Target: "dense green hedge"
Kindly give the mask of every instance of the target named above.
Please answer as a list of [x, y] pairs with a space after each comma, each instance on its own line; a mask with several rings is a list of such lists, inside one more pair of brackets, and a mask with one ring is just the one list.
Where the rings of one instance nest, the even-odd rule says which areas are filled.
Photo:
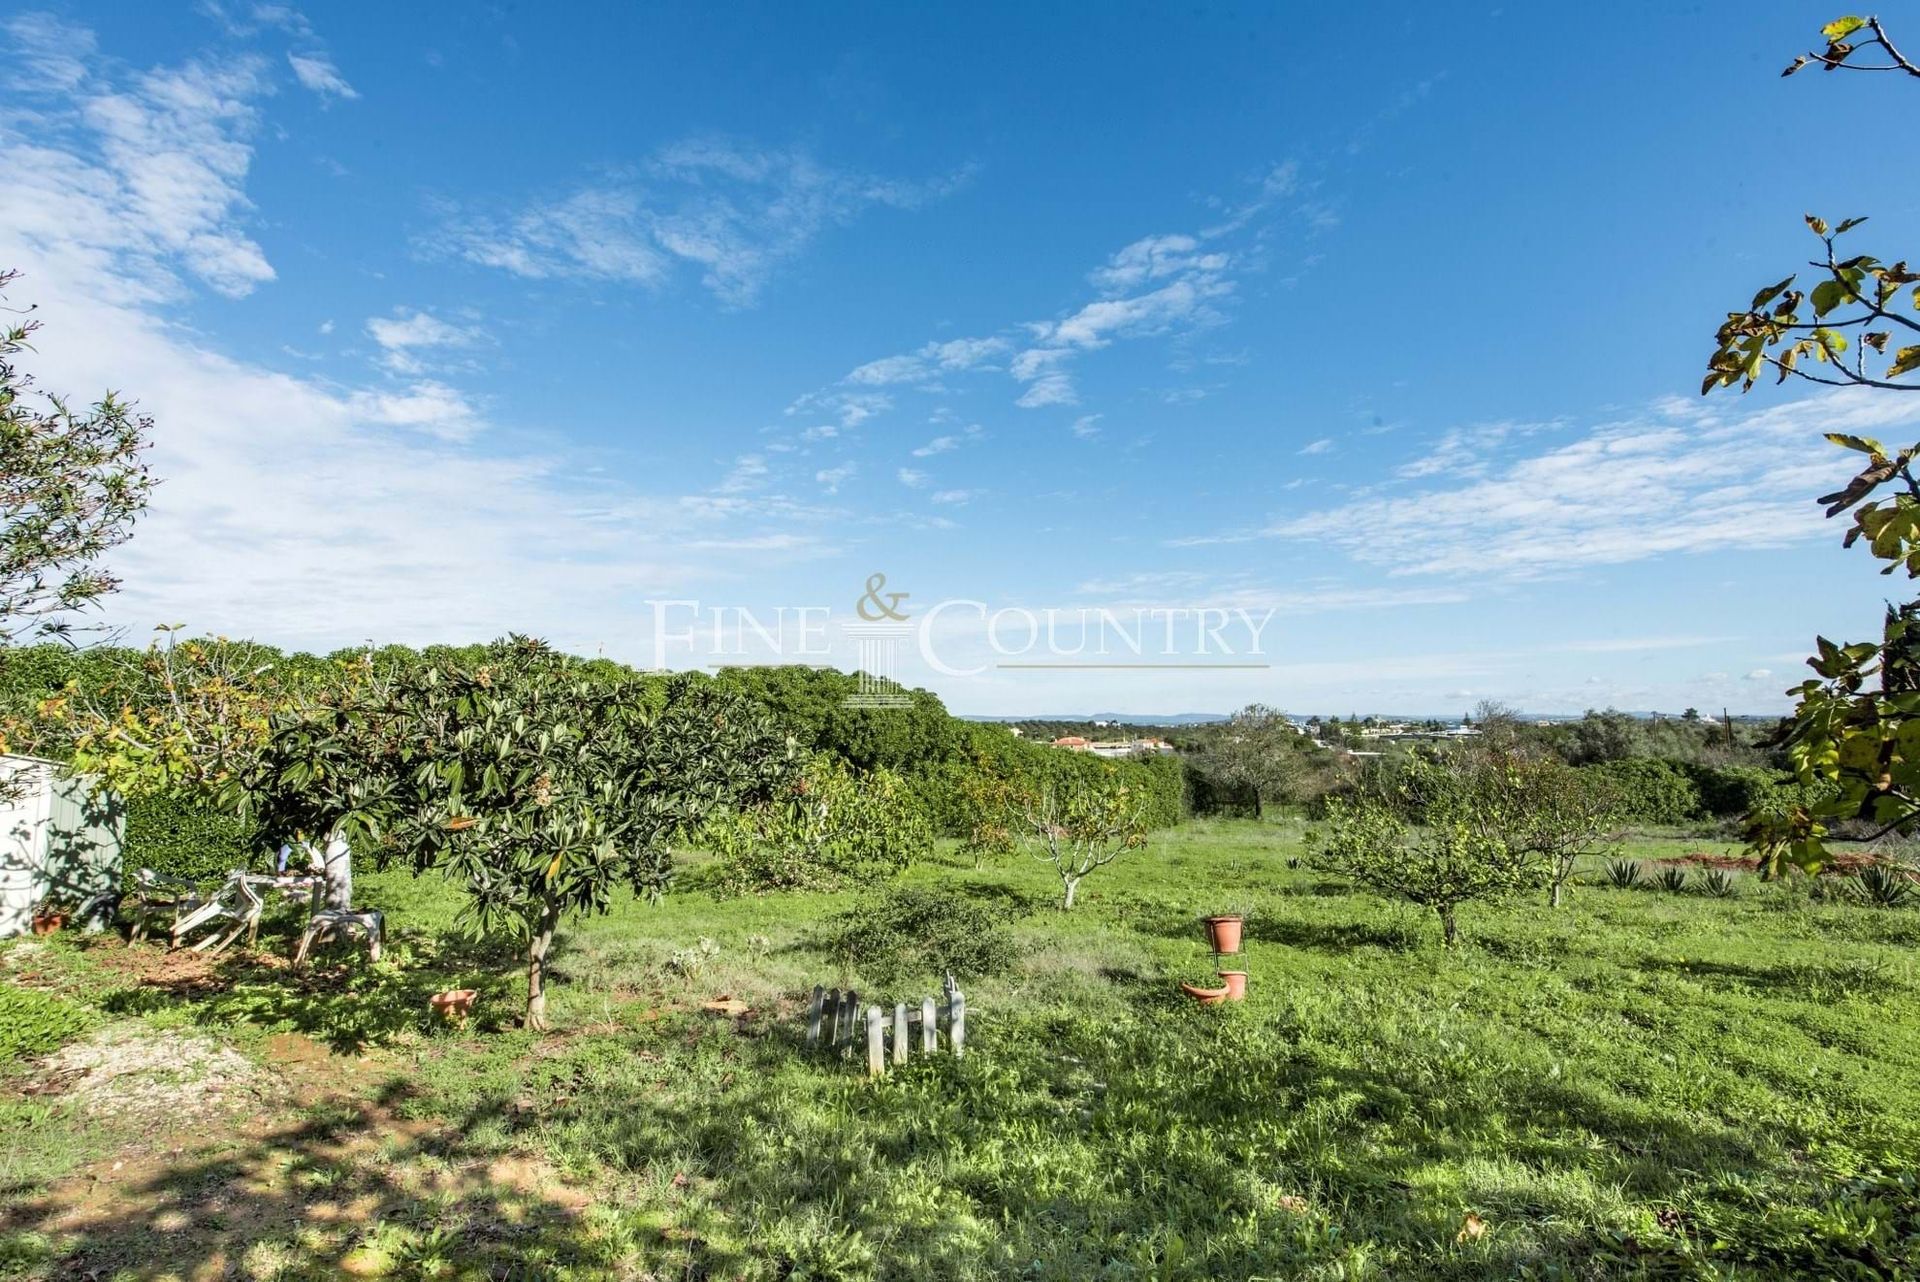
[[1606, 780], [1617, 791], [1624, 818], [1642, 823], [1675, 825], [1697, 820], [1703, 814], [1701, 793], [1687, 769], [1669, 761], [1645, 758], [1631, 758], [1585, 766], [1580, 768]]
[[1002, 726], [960, 723], [961, 749], [952, 757], [923, 764], [909, 776], [909, 783], [941, 835], [964, 836], [968, 826], [963, 787], [968, 774], [983, 770], [1033, 786], [1044, 786], [1047, 781], [1110, 776], [1141, 788], [1148, 794], [1147, 815], [1149, 826], [1162, 829], [1180, 823], [1187, 815], [1187, 782], [1180, 758], [1172, 754], [1133, 758], [1109, 759], [1025, 741]]
[[1738, 819], [1766, 805], [1811, 801], [1811, 794], [1787, 774], [1760, 766], [1744, 765], [1712, 766], [1655, 758], [1631, 758], [1580, 767], [1608, 779], [1619, 791], [1626, 820], [1644, 823], [1670, 825], [1713, 819]]
[[266, 852], [252, 825], [234, 816], [165, 796], [134, 799], [127, 804], [122, 866], [129, 872], [142, 866], [167, 875], [203, 879], [219, 877], [233, 869], [265, 863]]

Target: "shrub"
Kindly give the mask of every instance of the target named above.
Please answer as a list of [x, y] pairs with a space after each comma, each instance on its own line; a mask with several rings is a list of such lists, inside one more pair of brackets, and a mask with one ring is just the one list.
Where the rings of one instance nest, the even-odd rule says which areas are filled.
[[1716, 766], [1696, 765], [1686, 768], [1699, 793], [1701, 808], [1707, 814], [1716, 817], [1737, 817], [1749, 814], [1779, 788], [1792, 782], [1789, 777], [1763, 767], [1746, 765]]
[[828, 922], [826, 944], [840, 966], [855, 968], [882, 984], [909, 978], [950, 973], [959, 978], [973, 978], [1002, 973], [1018, 959], [1018, 949], [1009, 926], [1019, 910], [1008, 904], [988, 904], [951, 893], [916, 887], [900, 887], [870, 898]]
[[1704, 893], [1715, 898], [1731, 898], [1737, 893], [1737, 885], [1733, 875], [1722, 869], [1708, 869], [1702, 874], [1700, 886]]
[[122, 864], [127, 871], [145, 866], [165, 875], [200, 880], [219, 878], [236, 868], [251, 868], [267, 855], [263, 837], [250, 821], [182, 799], [156, 795], [128, 798]]
[[898, 775], [882, 768], [860, 776], [826, 753], [817, 755], [765, 805], [714, 817], [705, 828], [702, 839], [721, 856], [724, 885], [737, 892], [831, 887], [845, 877], [885, 878], [931, 852], [934, 836], [919, 799]]
[[88, 1030], [95, 1023], [95, 1015], [90, 1009], [52, 993], [0, 983], [0, 1064], [49, 1053]]
[[1699, 790], [1684, 768], [1668, 761], [1642, 758], [1603, 762], [1582, 768], [1611, 784], [1622, 818], [1648, 824], [1677, 825], [1696, 820], [1702, 813], [1702, 798]]
[[1676, 866], [1669, 866], [1660, 870], [1655, 879], [1656, 884], [1662, 889], [1674, 893], [1683, 893], [1688, 887], [1688, 875], [1686, 869]]

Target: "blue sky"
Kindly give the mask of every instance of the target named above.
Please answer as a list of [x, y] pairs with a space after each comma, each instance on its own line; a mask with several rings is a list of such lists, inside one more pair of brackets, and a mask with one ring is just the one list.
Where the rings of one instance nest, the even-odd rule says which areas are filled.
[[1846, 470], [1821, 429], [1908, 433], [1920, 410], [1897, 397], [1695, 396], [1717, 317], [1808, 255], [1802, 212], [1873, 215], [1861, 242], [1897, 258], [1920, 234], [1920, 176], [1911, 167], [1821, 163], [1841, 127], [1898, 114], [1904, 88], [1869, 77], [1776, 75], [1832, 13], [1800, 4], [1493, 9], [1383, 5], [1362, 25], [1329, 30], [1325, 10], [1139, 6], [513, 7], [287, 6], [224, 4], [0, 8], [0, 260], [28, 273], [9, 301], [41, 305], [40, 382], [78, 397], [116, 386], [154, 415], [162, 491], [116, 566], [127, 583], [110, 614], [136, 634], [161, 621], [296, 646], [482, 639], [514, 628], [640, 663], [702, 664], [698, 647], [656, 656], [653, 601], [850, 609], [875, 570], [922, 610], [951, 597], [1035, 610], [1271, 609], [1258, 669], [938, 672], [909, 653], [898, 670], [965, 712], [1225, 710], [1256, 699], [1299, 711], [1457, 711], [1490, 696], [1542, 713], [1602, 706], [1780, 711], [1814, 633], [1865, 634], [1889, 590], [1808, 501]]

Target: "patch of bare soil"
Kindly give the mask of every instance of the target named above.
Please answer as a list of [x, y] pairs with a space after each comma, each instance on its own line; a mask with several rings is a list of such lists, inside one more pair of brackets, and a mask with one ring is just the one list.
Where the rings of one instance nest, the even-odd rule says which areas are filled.
[[460, 1127], [398, 1116], [388, 1105], [393, 1058], [341, 1055], [298, 1033], [264, 1039], [259, 1063], [202, 1035], [124, 1025], [107, 1030], [41, 1061], [35, 1089], [73, 1099], [89, 1115], [122, 1119], [114, 1129], [139, 1139], [30, 1199], [0, 1208], [0, 1232], [30, 1232], [49, 1245], [50, 1255], [27, 1279], [272, 1279], [276, 1281], [437, 1274], [450, 1255], [464, 1275], [544, 1277], [558, 1261], [605, 1267], [619, 1252], [592, 1232], [583, 1217], [595, 1198], [536, 1157], [471, 1144]]
[[23, 1087], [25, 1094], [66, 1097], [91, 1118], [108, 1121], [163, 1122], [170, 1126], [258, 1108], [278, 1096], [272, 1081], [243, 1055], [200, 1034], [123, 1024], [108, 1027], [41, 1059]]

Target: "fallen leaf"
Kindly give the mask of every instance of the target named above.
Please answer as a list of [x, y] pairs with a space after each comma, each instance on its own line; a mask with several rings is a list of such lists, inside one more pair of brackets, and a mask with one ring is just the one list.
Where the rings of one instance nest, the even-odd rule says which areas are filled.
[[1456, 1241], [1462, 1243], [1478, 1240], [1484, 1236], [1487, 1230], [1487, 1223], [1475, 1213], [1469, 1212], [1464, 1217], [1461, 1229], [1456, 1236]]

